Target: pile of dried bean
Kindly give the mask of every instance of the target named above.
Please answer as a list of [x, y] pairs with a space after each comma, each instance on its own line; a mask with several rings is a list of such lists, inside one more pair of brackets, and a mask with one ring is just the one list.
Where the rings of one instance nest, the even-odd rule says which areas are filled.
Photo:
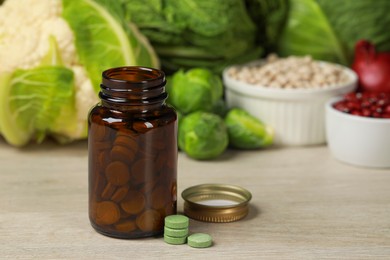
[[309, 56], [302, 57], [292, 56], [285, 58], [279, 58], [275, 55], [271, 55], [266, 59], [265, 63], [256, 63], [248, 65], [233, 67], [228, 70], [228, 75], [234, 79], [258, 86], [274, 88], [290, 89], [303, 88], [324, 88], [342, 84], [349, 82], [350, 79], [340, 66], [334, 64], [315, 61]]

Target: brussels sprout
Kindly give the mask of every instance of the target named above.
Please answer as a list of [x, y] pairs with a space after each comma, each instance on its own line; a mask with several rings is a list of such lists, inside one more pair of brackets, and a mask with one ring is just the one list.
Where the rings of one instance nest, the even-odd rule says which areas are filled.
[[222, 119], [217, 115], [207, 112], [198, 111], [190, 114], [181, 119], [179, 130], [179, 148], [189, 156], [196, 159], [212, 159], [223, 153], [228, 144], [228, 135], [226, 127]]
[[268, 146], [272, 144], [274, 135], [274, 132], [272, 128], [264, 124], [258, 119], [253, 116], [246, 111], [238, 108], [230, 109], [225, 118], [225, 123], [228, 129], [229, 141], [230, 146], [237, 148], [244, 149], [254, 149]]
[[185, 72], [181, 70], [175, 73], [172, 78], [170, 89], [169, 88], [170, 94], [169, 102], [184, 114], [186, 114], [200, 110], [205, 111], [211, 111], [216, 102], [221, 99], [223, 92], [223, 88], [221, 80], [219, 76], [215, 75], [209, 70], [201, 68], [195, 68]]

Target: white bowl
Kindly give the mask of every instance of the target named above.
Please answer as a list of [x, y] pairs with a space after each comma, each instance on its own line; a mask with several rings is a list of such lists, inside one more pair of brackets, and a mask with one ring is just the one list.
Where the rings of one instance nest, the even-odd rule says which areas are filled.
[[346, 74], [350, 79], [349, 83], [325, 88], [295, 89], [283, 89], [257, 86], [233, 79], [228, 74], [230, 67], [226, 68], [223, 73], [223, 79], [225, 87], [226, 102], [229, 107], [239, 107], [244, 109], [275, 129], [275, 144], [292, 146], [313, 145], [325, 143], [325, 115], [324, 106], [327, 100], [332, 97], [339, 96], [352, 91], [356, 88], [357, 82], [357, 76], [353, 71], [343, 66], [339, 66]]
[[372, 118], [351, 115], [337, 110], [332, 105], [341, 99], [335, 98], [326, 103], [326, 136], [329, 148], [335, 158], [341, 161], [358, 166], [385, 168], [390, 167], [390, 119]]

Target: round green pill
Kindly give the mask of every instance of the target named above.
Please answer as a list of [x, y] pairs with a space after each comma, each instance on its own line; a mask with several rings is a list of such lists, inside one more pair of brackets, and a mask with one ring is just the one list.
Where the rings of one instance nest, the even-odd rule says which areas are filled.
[[187, 236], [181, 237], [173, 237], [165, 235], [164, 236], [164, 241], [169, 244], [176, 245], [185, 244], [187, 240]]
[[189, 218], [183, 215], [171, 215], [166, 217], [165, 218], [165, 226], [170, 228], [177, 229], [188, 228], [189, 222]]
[[203, 248], [210, 247], [212, 244], [212, 239], [210, 235], [203, 233], [196, 233], [189, 236], [188, 235], [187, 241], [188, 245], [195, 248]]
[[175, 229], [171, 228], [165, 226], [164, 229], [164, 235], [166, 235], [172, 237], [183, 237], [188, 235], [188, 228], [179, 229]]

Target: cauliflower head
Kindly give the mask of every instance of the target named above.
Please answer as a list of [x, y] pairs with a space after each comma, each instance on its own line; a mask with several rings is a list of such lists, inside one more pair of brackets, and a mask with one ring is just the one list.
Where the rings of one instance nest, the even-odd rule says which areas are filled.
[[111, 67], [130, 65], [159, 66], [157, 57], [146, 39], [132, 26], [123, 23], [122, 18], [92, 0], [7, 0], [0, 7], [0, 87], [0, 133], [8, 143], [17, 146], [23, 146], [33, 140], [40, 142], [47, 136], [51, 136], [62, 142], [85, 138], [87, 134], [87, 117], [89, 109], [98, 102], [99, 83], [102, 71]]

